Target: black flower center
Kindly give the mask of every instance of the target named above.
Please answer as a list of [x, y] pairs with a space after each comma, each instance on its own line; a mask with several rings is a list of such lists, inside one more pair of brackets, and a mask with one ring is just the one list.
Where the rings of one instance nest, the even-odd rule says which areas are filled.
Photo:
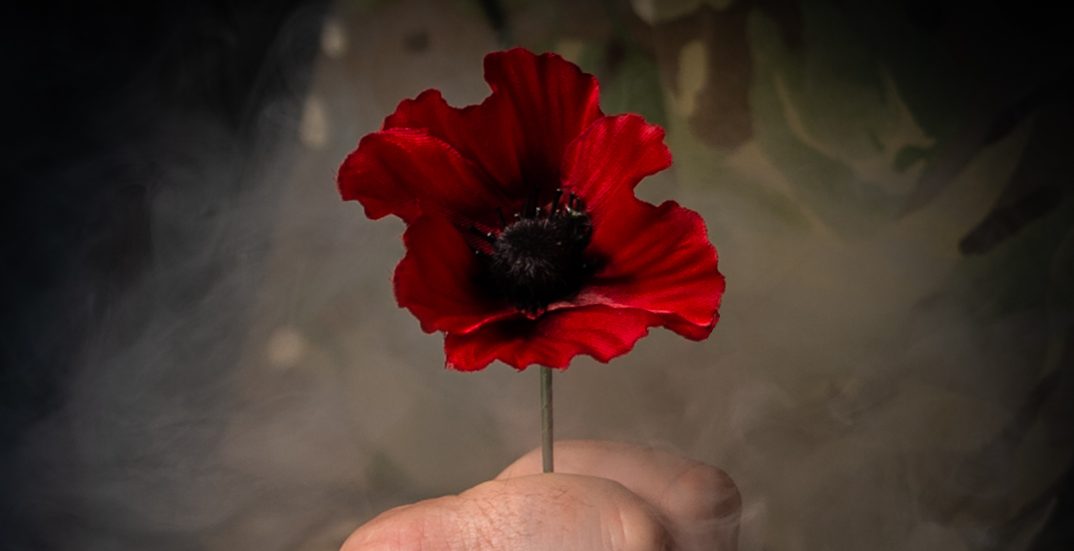
[[505, 228], [491, 240], [491, 250], [488, 256], [487, 273], [491, 283], [502, 297], [520, 310], [533, 313], [541, 311], [553, 302], [571, 297], [579, 291], [592, 271], [592, 262], [586, 259], [585, 250], [592, 234], [590, 218], [584, 211], [569, 207], [560, 208], [554, 201], [547, 214], [535, 209], [536, 216], [519, 218]]

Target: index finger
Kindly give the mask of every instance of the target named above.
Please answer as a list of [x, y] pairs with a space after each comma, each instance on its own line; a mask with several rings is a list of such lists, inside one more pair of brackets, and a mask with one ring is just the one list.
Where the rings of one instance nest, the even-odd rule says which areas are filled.
[[[617, 442], [591, 441], [556, 441], [555, 446], [557, 473], [600, 477], [618, 482], [650, 504], [666, 521], [678, 548], [685, 551], [717, 549], [721, 551], [736, 549], [739, 517], [741, 510], [741, 497], [732, 479], [722, 470], [698, 461], [647, 446]], [[527, 453], [501, 472], [496, 479], [505, 479], [541, 473], [540, 449]]]

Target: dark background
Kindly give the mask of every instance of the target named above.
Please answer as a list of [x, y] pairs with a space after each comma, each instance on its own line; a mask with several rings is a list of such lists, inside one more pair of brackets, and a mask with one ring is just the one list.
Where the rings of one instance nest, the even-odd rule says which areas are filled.
[[[111, 316], [145, 316], [137, 311], [117, 312], [117, 303], [124, 291], [136, 285], [153, 255], [149, 201], [162, 164], [173, 162], [198, 140], [217, 139], [227, 155], [243, 158], [251, 151], [258, 106], [277, 99], [296, 104], [312, 64], [319, 21], [327, 2], [263, 1], [132, 2], [126, 5], [95, 2], [37, 2], [31, 7], [3, 7], [2, 56], [10, 73], [2, 90], [5, 197], [2, 203], [3, 258], [0, 345], [0, 471], [1, 491], [0, 546], [4, 549], [79, 549], [78, 542], [54, 543], [81, 529], [77, 515], [28, 519], [24, 509], [34, 500], [33, 489], [16, 485], [24, 471], [36, 467], [15, 462], [14, 453], [35, 424], [61, 407], [65, 399], [63, 381], [73, 373], [86, 340], [98, 338], [93, 329]], [[218, 208], [241, 190], [210, 181], [182, 192], [209, 197], [199, 208], [207, 226]], [[189, 118], [204, 118], [226, 135], [208, 139], [178, 122]], [[198, 281], [175, 301], [190, 300], [199, 294]], [[166, 144], [175, 156], [161, 156], [148, 144]], [[298, 13], [314, 24], [284, 27]], [[195, 247], [203, 235], [194, 230], [185, 236]]]

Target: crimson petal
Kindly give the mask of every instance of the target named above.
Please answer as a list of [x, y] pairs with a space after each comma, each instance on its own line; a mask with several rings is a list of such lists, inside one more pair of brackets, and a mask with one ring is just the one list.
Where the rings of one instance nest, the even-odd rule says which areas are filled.
[[336, 180], [343, 200], [357, 200], [362, 203], [369, 218], [376, 220], [392, 213], [409, 223], [425, 212], [432, 212], [456, 219], [489, 223], [497, 205], [502, 204], [503, 198], [496, 186], [483, 173], [445, 142], [422, 131], [410, 129], [394, 129], [368, 134], [360, 142], [358, 148], [347, 157], [341, 166]]
[[467, 333], [487, 323], [514, 314], [515, 310], [507, 305], [483, 297], [487, 295], [477, 284], [475, 275], [478, 271], [477, 258], [464, 238], [449, 220], [435, 216], [424, 216], [409, 225], [404, 235], [407, 254], [397, 267], [393, 280], [397, 300], [400, 306], [409, 309], [419, 320], [424, 332], [444, 331]]
[[573, 357], [585, 353], [604, 363], [631, 350], [638, 339], [646, 335], [649, 327], [658, 324], [659, 320], [644, 311], [593, 305], [588, 306], [551, 311], [534, 320], [518, 317], [487, 324], [468, 334], [448, 334], [445, 339], [447, 367], [462, 371], [477, 371], [498, 359], [519, 370], [535, 364], [561, 369], [566, 368]]
[[659, 315], [664, 326], [688, 338], [699, 340], [708, 336], [718, 320], [718, 311], [726, 282], [718, 270], [718, 253], [709, 241], [703, 220], [698, 214], [671, 201], [657, 206], [632, 198], [600, 211], [601, 217], [595, 221], [590, 250], [606, 261], [574, 303], [579, 304], [602, 304], [616, 307], [640, 309]]
[[631, 114], [600, 118], [591, 124], [566, 150], [563, 163], [563, 174], [564, 188], [574, 192], [584, 199], [587, 209], [594, 211], [602, 211], [605, 201], [623, 200], [623, 193], [629, 194], [641, 179], [669, 167], [672, 161], [671, 155], [664, 142], [665, 133], [660, 126], [649, 124], [640, 116]]
[[554, 187], [558, 185], [562, 156], [568, 144], [595, 120], [602, 116], [599, 104], [599, 88], [596, 79], [558, 55], [549, 53], [537, 55], [520, 48], [488, 54], [484, 60], [485, 78], [493, 91], [493, 98], [507, 102], [500, 113], [514, 121], [502, 121], [505, 130], [511, 126], [518, 129], [516, 134], [507, 134], [518, 139], [514, 158], [518, 160], [521, 176], [531, 184]]
[[519, 144], [520, 129], [516, 127], [512, 116], [502, 114], [506, 103], [498, 98], [490, 96], [482, 104], [460, 108], [449, 106], [438, 90], [432, 89], [423, 92], [413, 99], [403, 100], [392, 115], [384, 120], [384, 129], [403, 128], [422, 129], [446, 142], [484, 170], [492, 180], [502, 187], [509, 190], [521, 180], [518, 158], [523, 146]]
[[485, 78], [493, 93], [480, 104], [460, 109], [449, 106], [437, 90], [427, 90], [414, 99], [401, 102], [394, 113], [385, 119], [384, 129], [406, 128], [423, 129], [448, 143], [479, 166], [506, 190], [513, 190], [515, 199], [525, 199], [534, 184], [548, 188], [558, 186], [562, 155], [568, 145], [595, 120], [602, 116], [599, 105], [599, 89], [596, 79], [556, 54], [537, 55], [517, 47], [509, 51], [490, 53], [484, 60]]

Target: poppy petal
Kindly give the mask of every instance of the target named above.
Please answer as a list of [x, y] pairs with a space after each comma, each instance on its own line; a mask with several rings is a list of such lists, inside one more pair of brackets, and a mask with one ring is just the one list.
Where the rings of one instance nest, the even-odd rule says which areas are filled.
[[517, 160], [524, 183], [552, 187], [558, 186], [562, 156], [568, 144], [581, 134], [592, 122], [602, 116], [599, 104], [599, 89], [596, 79], [556, 54], [546, 53], [538, 56], [519, 47], [508, 51], [488, 54], [484, 61], [485, 79], [490, 86], [497, 101], [504, 101], [506, 105], [496, 105], [502, 110], [499, 133], [488, 135], [487, 139], [504, 139], [516, 148], [512, 157]]
[[630, 351], [638, 339], [646, 335], [650, 326], [659, 324], [659, 320], [645, 311], [593, 305], [547, 312], [534, 321], [520, 316], [487, 324], [468, 334], [449, 334], [445, 337], [446, 367], [462, 371], [474, 371], [482, 369], [497, 359], [519, 370], [535, 364], [562, 369], [566, 368], [573, 357], [580, 354], [590, 355], [599, 361], [604, 362]]
[[411, 100], [404, 100], [384, 122], [384, 129], [403, 128], [423, 129], [446, 142], [479, 166], [518, 201], [527, 197], [534, 184], [550, 188], [558, 185], [562, 154], [567, 146], [595, 120], [602, 116], [599, 105], [599, 89], [596, 79], [556, 54], [535, 55], [523, 48], [488, 54], [484, 60], [485, 78], [493, 93], [480, 104], [459, 109], [448, 105], [438, 90], [428, 90]]
[[672, 161], [671, 154], [664, 143], [665, 131], [657, 125], [648, 124], [641, 116], [631, 114], [600, 118], [591, 124], [565, 151], [562, 171], [564, 187], [578, 194], [590, 210], [599, 211], [608, 197], [614, 200], [617, 194], [630, 193], [643, 178], [669, 167]]
[[344, 200], [357, 200], [362, 203], [369, 218], [378, 219], [392, 213], [408, 223], [427, 211], [466, 221], [488, 223], [503, 199], [499, 191], [482, 172], [445, 142], [422, 131], [410, 129], [393, 129], [367, 135], [360, 142], [358, 148], [347, 157], [341, 166], [337, 178], [340, 194]]
[[403, 128], [422, 129], [446, 142], [485, 171], [491, 180], [508, 190], [521, 179], [517, 152], [523, 147], [517, 143], [520, 132], [514, 125], [512, 117], [501, 115], [505, 102], [491, 95], [482, 104], [458, 108], [449, 105], [438, 90], [431, 89], [423, 92], [413, 99], [402, 100], [394, 113], [384, 120], [384, 129]]
[[514, 314], [513, 308], [488, 298], [479, 287], [475, 275], [479, 269], [477, 258], [464, 238], [450, 221], [438, 216], [423, 216], [409, 225], [403, 237], [407, 253], [396, 269], [393, 281], [396, 297], [399, 305], [408, 309], [418, 318], [424, 332], [445, 331], [467, 333], [487, 323]]
[[718, 311], [725, 286], [724, 276], [718, 271], [718, 254], [708, 238], [704, 222], [697, 213], [670, 201], [657, 206], [632, 198], [602, 211], [600, 219], [594, 221], [594, 231], [590, 250], [605, 261], [590, 283], [573, 302], [577, 304], [597, 304], [645, 310], [661, 317], [662, 325], [690, 339], [699, 340], [708, 336], [718, 320]]

